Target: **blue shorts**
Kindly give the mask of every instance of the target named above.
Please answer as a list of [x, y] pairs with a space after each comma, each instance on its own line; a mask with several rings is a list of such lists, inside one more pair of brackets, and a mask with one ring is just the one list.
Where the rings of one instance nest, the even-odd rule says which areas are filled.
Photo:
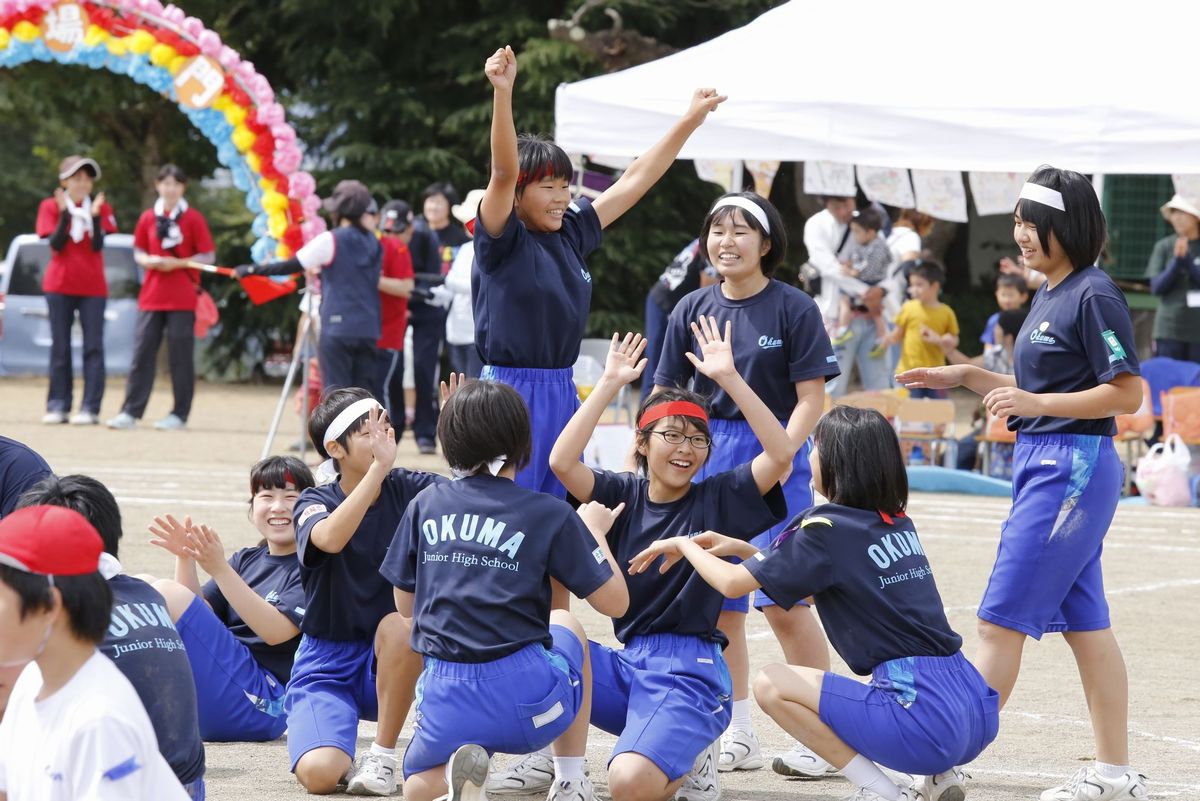
[[178, 620], [176, 626], [183, 641], [196, 685], [199, 726], [202, 739], [209, 742], [253, 742], [275, 740], [283, 734], [288, 724], [283, 710], [284, 686], [273, 674], [261, 667], [247, 646], [236, 638], [198, 595]]
[[515, 480], [518, 485], [534, 491], [550, 494], [561, 499], [566, 497], [566, 490], [549, 467], [550, 452], [562, 431], [580, 405], [571, 368], [550, 369], [502, 367], [485, 365], [479, 378], [505, 383], [515, 388], [525, 401], [530, 415], [532, 442], [530, 463], [518, 473]]
[[[711, 419], [709, 424], [712, 441], [710, 456], [692, 481], [699, 482], [706, 478], [735, 468], [753, 459], [764, 450], [748, 423], [743, 420]], [[761, 550], [767, 547], [784, 529], [793, 516], [811, 506], [813, 498], [809, 457], [813, 442], [809, 439], [797, 453], [793, 461], [793, 469], [783, 486], [788, 513], [783, 522], [757, 535], [750, 541]], [[722, 611], [748, 612], [750, 595], [724, 601]], [[776, 604], [762, 592], [755, 592], [755, 608]]]
[[305, 753], [319, 747], [336, 747], [354, 758], [359, 720], [376, 720], [378, 712], [374, 648], [370, 641], [334, 641], [311, 637], [307, 634], [302, 636], [285, 696], [285, 707], [288, 717], [288, 748], [291, 771]]
[[1122, 489], [1123, 467], [1109, 436], [1065, 434], [1020, 435], [1013, 450], [1013, 506], [1001, 530], [997, 558], [977, 614], [982, 620], [1038, 638], [1048, 631], [1098, 631], [1110, 627], [1109, 611], [1104, 592], [1100, 558], [1104, 540]]
[[732, 718], [731, 681], [718, 644], [690, 635], [654, 634], [635, 637], [620, 651], [594, 642], [589, 642], [593, 685], [592, 724], [619, 737], [609, 760], [626, 751], [640, 754], [655, 763], [671, 782], [690, 772], [696, 757], [723, 733]]
[[855, 751], [886, 768], [916, 775], [933, 775], [973, 761], [993, 740], [998, 732], [999, 694], [989, 686], [971, 663], [960, 652], [948, 657], [911, 657], [884, 662], [875, 668], [869, 685], [852, 678], [828, 672], [824, 673], [819, 712], [820, 719]]
[[443, 766], [459, 746], [468, 743], [480, 745], [490, 753], [527, 753], [544, 748], [564, 733], [576, 718], [583, 696], [583, 645], [570, 629], [552, 624], [553, 647], [548, 650], [538, 642], [509, 655], [486, 663], [456, 663], [425, 656], [425, 666], [417, 685], [414, 732], [403, 759], [404, 777]]

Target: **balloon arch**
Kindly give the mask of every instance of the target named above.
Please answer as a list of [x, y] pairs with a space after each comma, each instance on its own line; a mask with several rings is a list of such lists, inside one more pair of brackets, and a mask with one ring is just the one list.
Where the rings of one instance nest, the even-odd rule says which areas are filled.
[[0, 67], [14, 67], [32, 61], [79, 65], [125, 75], [175, 102], [196, 128], [215, 146], [219, 162], [230, 170], [235, 187], [246, 193], [246, 207], [256, 215], [252, 226], [256, 239], [250, 255], [257, 263], [286, 258], [325, 227], [312, 175], [299, 170], [302, 157], [293, 128], [285, 122], [285, 111], [276, 100], [269, 81], [201, 22], [174, 5], [163, 6], [158, 0], [59, 0], [0, 0]]

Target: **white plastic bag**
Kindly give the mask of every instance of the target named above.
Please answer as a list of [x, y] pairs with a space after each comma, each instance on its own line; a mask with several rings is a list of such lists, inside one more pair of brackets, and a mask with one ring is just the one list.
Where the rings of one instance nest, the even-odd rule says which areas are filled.
[[1157, 443], [1138, 463], [1136, 471], [1136, 480], [1139, 491], [1151, 504], [1162, 506], [1190, 506], [1191, 496], [1188, 474], [1191, 459], [1188, 447], [1178, 435], [1173, 434], [1164, 442]]

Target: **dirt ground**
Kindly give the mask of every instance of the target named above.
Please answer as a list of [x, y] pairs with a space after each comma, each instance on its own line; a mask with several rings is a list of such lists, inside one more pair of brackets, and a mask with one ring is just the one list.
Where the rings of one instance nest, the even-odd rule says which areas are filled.
[[[230, 549], [252, 544], [257, 538], [246, 517], [248, 467], [260, 456], [279, 388], [200, 384], [188, 431], [159, 433], [147, 425], [133, 432], [39, 426], [46, 390], [45, 379], [0, 380], [0, 433], [32, 445], [61, 474], [83, 471], [104, 481], [121, 501], [125, 534], [121, 557], [128, 571], [170, 575], [170, 558], [148, 544], [145, 526], [155, 513], [189, 514], [216, 527]], [[1200, 658], [1196, 619], [1200, 606], [1200, 511], [1121, 506], [1107, 540], [1106, 578], [1115, 627], [1123, 645], [1131, 682], [1130, 736], [1133, 764], [1149, 777], [1151, 798], [1200, 799], [1200, 692], [1188, 677]], [[1000, 736], [971, 767], [970, 798], [982, 801], [1033, 799], [1095, 756], [1084, 700], [1071, 655], [1061, 637], [1050, 635], [1041, 643], [1029, 642], [1017, 691], [1002, 715]], [[995, 498], [917, 494], [910, 507], [934, 567], [952, 625], [963, 635], [968, 657], [976, 651], [974, 606], [983, 592], [1008, 502]], [[267, 744], [208, 745], [208, 795], [214, 801], [292, 799], [305, 795], [288, 772], [285, 744], [283, 740]], [[811, 782], [784, 779], [767, 770], [723, 775], [725, 801], [812, 801], [846, 796], [852, 787], [842, 779]], [[782, 657], [761, 615], [752, 615], [748, 625], [754, 667]], [[587, 755], [600, 797], [607, 797], [603, 767], [615, 738], [594, 730]], [[787, 737], [756, 709], [755, 725], [767, 756], [787, 748]], [[438, 457], [419, 457], [410, 437], [402, 441], [398, 465], [443, 470]], [[590, 635], [612, 644], [611, 626], [588, 608], [578, 610]], [[145, 420], [159, 420], [170, 408], [169, 391], [160, 377]], [[290, 405], [274, 452], [280, 452], [300, 434]], [[115, 415], [123, 394], [123, 381], [110, 381], [101, 417]], [[360, 745], [369, 744], [375, 724], [361, 724]], [[834, 656], [835, 670], [847, 670]]]

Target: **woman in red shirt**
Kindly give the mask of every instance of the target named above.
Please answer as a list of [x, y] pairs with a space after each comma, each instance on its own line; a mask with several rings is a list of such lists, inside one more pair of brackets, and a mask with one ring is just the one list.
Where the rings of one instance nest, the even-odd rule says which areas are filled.
[[144, 413], [154, 383], [157, 353], [165, 332], [174, 398], [173, 410], [154, 426], [161, 430], [177, 430], [186, 427], [194, 392], [194, 334], [195, 312], [200, 285], [199, 271], [184, 267], [187, 261], [213, 264], [215, 248], [205, 217], [184, 200], [188, 179], [183, 169], [168, 163], [159, 169], [155, 186], [159, 196], [152, 208], [144, 211], [137, 222], [134, 235], [135, 259], [145, 270], [145, 278], [138, 299], [139, 311], [133, 359], [121, 413], [106, 422], [113, 429], [133, 429]]
[[[107, 293], [102, 252], [104, 235], [117, 230], [112, 208], [105, 202], [103, 191], [91, 198], [94, 183], [100, 176], [100, 167], [94, 159], [72, 155], [63, 159], [59, 167], [60, 187], [39, 205], [36, 226], [38, 237], [48, 238], [52, 254], [42, 282], [51, 327], [50, 379], [46, 413], [42, 419], [45, 424], [59, 424], [69, 421], [74, 424], [96, 424], [105, 386], [104, 341], [104, 315]], [[79, 316], [83, 337], [84, 397], [79, 411], [71, 416], [73, 385], [71, 332], [76, 312]]]

